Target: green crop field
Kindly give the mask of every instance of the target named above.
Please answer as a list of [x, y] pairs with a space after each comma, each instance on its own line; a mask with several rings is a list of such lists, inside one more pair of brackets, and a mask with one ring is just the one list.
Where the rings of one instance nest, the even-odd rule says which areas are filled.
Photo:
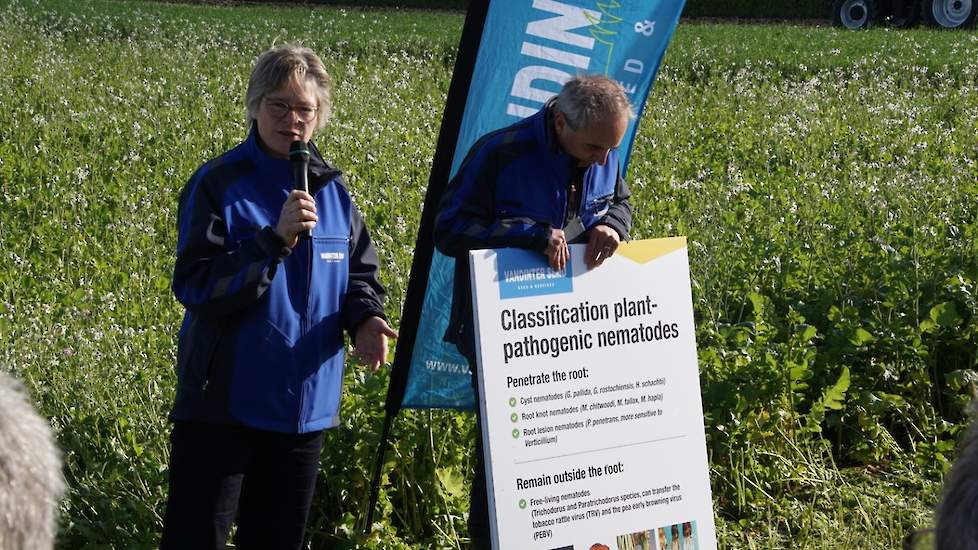
[[[706, 429], [721, 548], [895, 548], [911, 529], [928, 526], [978, 377], [978, 34], [923, 30], [848, 33], [820, 26], [680, 24], [638, 129], [630, 170], [637, 238], [688, 235]], [[381, 254], [392, 320], [399, 320], [423, 197], [463, 18], [455, 13], [256, 6], [216, 7], [109, 1], [0, 0], [0, 367], [21, 377], [59, 436], [69, 490], [62, 507], [61, 544], [64, 548], [153, 548], [157, 541], [166, 491], [169, 428], [166, 419], [174, 388], [175, 338], [183, 310], [169, 292], [178, 190], [199, 164], [234, 145], [245, 136], [243, 98], [251, 62], [264, 48], [282, 41], [302, 41], [321, 54], [334, 78], [335, 118], [316, 139], [328, 158], [343, 169]], [[464, 548], [472, 416], [446, 411], [405, 411], [397, 420], [373, 533], [359, 536], [388, 377], [353, 364], [347, 373], [342, 426], [328, 432], [309, 535], [313, 548]]]

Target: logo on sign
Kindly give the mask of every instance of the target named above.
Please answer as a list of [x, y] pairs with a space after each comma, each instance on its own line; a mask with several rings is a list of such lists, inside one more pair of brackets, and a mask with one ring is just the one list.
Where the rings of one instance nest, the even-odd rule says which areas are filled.
[[569, 261], [563, 271], [556, 271], [549, 266], [545, 256], [531, 251], [515, 249], [498, 250], [496, 255], [500, 298], [504, 299], [535, 296], [573, 292], [572, 269]]

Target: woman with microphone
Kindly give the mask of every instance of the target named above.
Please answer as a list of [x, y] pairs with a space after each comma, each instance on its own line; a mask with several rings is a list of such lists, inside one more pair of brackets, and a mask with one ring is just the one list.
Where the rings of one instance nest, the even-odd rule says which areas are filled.
[[[344, 363], [344, 330], [348, 332], [360, 358], [375, 371], [386, 361], [388, 340], [398, 335], [386, 322], [383, 307], [385, 292], [378, 279], [379, 261], [361, 216], [352, 202], [339, 171], [324, 160], [311, 140], [315, 131], [324, 127], [330, 115], [330, 79], [320, 58], [309, 48], [289, 44], [273, 47], [257, 57], [244, 100], [251, 131], [242, 143], [200, 167], [185, 186], [179, 198], [178, 233], [172, 290], [186, 311], [178, 342], [176, 399], [170, 417], [172, 422], [169, 491], [161, 547], [165, 549], [224, 549], [232, 521], [237, 517], [236, 545], [238, 549], [300, 549], [318, 470], [324, 430], [338, 425]], [[295, 189], [303, 175], [307, 176], [308, 190]], [[308, 159], [307, 167], [290, 162], [289, 149], [294, 148], [293, 162]]]

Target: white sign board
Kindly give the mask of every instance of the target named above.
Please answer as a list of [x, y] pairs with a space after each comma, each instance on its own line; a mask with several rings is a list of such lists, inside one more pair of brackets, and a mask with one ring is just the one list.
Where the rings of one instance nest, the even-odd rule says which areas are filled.
[[495, 549], [592, 550], [712, 550], [716, 544], [698, 372], [687, 252], [685, 237], [626, 243], [600, 267], [588, 271], [582, 261], [584, 245], [572, 246], [572, 261], [564, 272], [551, 271], [540, 253], [515, 249], [473, 251], [470, 256], [478, 343], [479, 405], [482, 413], [493, 542]]

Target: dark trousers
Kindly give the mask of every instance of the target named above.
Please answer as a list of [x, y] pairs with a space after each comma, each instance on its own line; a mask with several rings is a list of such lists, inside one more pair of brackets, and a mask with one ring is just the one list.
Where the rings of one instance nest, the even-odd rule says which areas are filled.
[[264, 549], [300, 549], [303, 542], [305, 526], [312, 499], [319, 466], [323, 435], [322, 431], [306, 434], [284, 434], [235, 426], [184, 422], [176, 422], [171, 433], [169, 491], [161, 545], [161, 550], [225, 550], [231, 524], [237, 512], [238, 527], [234, 540], [240, 550]]

